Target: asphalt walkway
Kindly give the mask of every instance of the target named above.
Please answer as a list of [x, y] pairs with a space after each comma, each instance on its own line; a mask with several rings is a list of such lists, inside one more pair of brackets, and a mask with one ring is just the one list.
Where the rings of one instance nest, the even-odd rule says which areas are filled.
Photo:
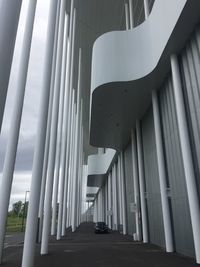
[[[112, 267], [166, 267], [187, 267], [198, 266], [193, 259], [173, 253], [168, 254], [163, 251], [159, 247], [152, 245], [133, 242], [131, 237], [122, 235], [116, 232], [114, 232], [107, 234], [95, 234], [93, 228], [93, 224], [87, 223], [83, 223], [75, 233], [67, 232], [67, 237], [58, 242], [53, 237], [49, 245], [49, 255], [45, 256], [40, 256], [39, 250], [41, 246], [37, 245], [35, 259], [35, 267]], [[24, 245], [20, 242], [14, 245], [6, 247], [4, 251], [4, 264], [1, 266], [10, 267], [21, 267], [21, 261], [23, 246]]]

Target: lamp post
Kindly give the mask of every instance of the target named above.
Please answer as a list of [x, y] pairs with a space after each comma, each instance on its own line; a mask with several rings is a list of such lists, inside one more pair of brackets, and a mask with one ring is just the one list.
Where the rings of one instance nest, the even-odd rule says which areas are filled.
[[25, 213], [27, 209], [26, 206], [27, 193], [31, 192], [30, 191], [26, 191], [25, 193], [24, 206], [22, 218], [22, 224], [21, 231], [22, 233], [24, 228], [24, 224], [25, 214], [27, 213]]

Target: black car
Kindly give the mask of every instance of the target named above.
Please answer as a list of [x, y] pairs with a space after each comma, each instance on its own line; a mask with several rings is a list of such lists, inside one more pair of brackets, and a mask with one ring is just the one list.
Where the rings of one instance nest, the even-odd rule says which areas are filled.
[[108, 233], [109, 231], [109, 229], [105, 222], [97, 222], [95, 225], [95, 233]]

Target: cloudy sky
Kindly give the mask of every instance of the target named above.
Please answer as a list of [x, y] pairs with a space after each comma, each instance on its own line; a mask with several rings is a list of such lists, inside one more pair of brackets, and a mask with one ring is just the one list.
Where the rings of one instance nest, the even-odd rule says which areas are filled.
[[[47, 22], [49, 4], [49, 0], [38, 0], [35, 20], [33, 37], [27, 82], [24, 106], [20, 133], [14, 177], [10, 205], [11, 206], [13, 202], [24, 199], [25, 191], [30, 189], [31, 172], [35, 140], [38, 115], [38, 105], [40, 98], [43, 67], [43, 63], [45, 47]], [[2, 128], [0, 139], [0, 181], [1, 181], [4, 158], [9, 135], [8, 135], [10, 128], [10, 119], [12, 115], [13, 106], [16, 91], [15, 88], [18, 72], [18, 67], [21, 50], [21, 46], [27, 11], [29, 1], [25, 0], [23, 3], [17, 37], [11, 73], [8, 93]]]

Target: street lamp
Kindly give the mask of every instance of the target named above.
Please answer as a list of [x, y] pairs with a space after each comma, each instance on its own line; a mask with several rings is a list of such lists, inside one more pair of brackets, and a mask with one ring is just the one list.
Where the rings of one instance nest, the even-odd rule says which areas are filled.
[[25, 193], [24, 207], [23, 210], [22, 220], [22, 224], [21, 231], [23, 232], [24, 227], [24, 223], [26, 208], [26, 203], [27, 195], [30, 191], [27, 190]]

